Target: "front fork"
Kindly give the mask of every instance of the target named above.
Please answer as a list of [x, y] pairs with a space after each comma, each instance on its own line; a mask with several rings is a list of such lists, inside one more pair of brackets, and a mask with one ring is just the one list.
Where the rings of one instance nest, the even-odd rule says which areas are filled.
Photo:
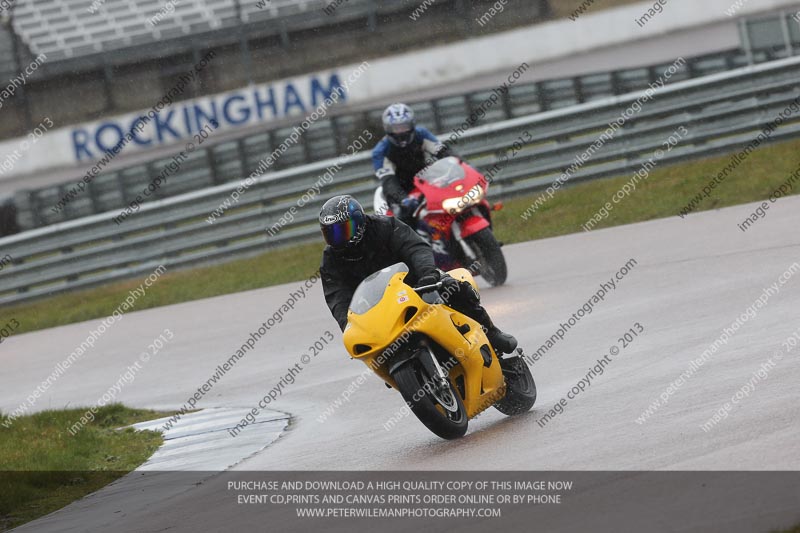
[[466, 259], [465, 264], [469, 270], [473, 270], [470, 267], [477, 261], [477, 257], [471, 246], [462, 235], [460, 223], [455, 219], [451, 227], [453, 239], [458, 243], [462, 250]]
[[464, 231], [461, 224], [467, 226], [467, 232], [471, 235], [483, 230], [483, 229], [492, 227], [491, 218], [488, 212], [477, 206], [471, 208], [469, 212], [461, 215], [454, 220], [451, 225], [451, 230], [453, 237], [460, 246], [463, 252], [465, 259], [464, 263], [467, 268], [474, 273], [480, 273], [472, 266], [476, 264], [478, 258], [475, 251], [463, 235]]
[[[423, 341], [422, 345], [426, 352], [419, 359], [428, 374], [432, 378], [434, 391], [429, 391], [439, 404], [445, 409], [451, 412], [457, 412], [458, 408], [455, 398], [459, 393], [449, 379], [449, 372], [450, 366], [446, 369], [442, 367], [428, 342]], [[451, 358], [447, 361], [455, 363], [455, 360]]]
[[428, 372], [430, 376], [434, 377], [437, 383], [441, 387], [449, 387], [449, 372], [444, 370], [427, 342], [422, 343], [427, 355], [420, 357], [421, 362]]

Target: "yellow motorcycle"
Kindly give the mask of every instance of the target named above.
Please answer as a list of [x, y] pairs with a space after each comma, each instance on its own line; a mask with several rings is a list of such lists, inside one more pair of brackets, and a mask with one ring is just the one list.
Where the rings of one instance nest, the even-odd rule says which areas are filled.
[[[519, 348], [515, 354], [499, 359], [479, 323], [444, 304], [441, 293], [442, 283], [413, 288], [404, 281], [409, 269], [405, 264], [399, 263], [374, 273], [362, 282], [353, 295], [343, 336], [345, 347], [352, 357], [365, 363], [392, 388], [399, 391], [411, 410], [428, 429], [444, 439], [458, 438], [466, 433], [469, 419], [492, 406], [508, 416], [526, 412], [534, 405], [536, 398], [535, 382]], [[476, 283], [468, 270], [461, 268], [448, 272], [455, 279], [469, 282], [477, 289]]]

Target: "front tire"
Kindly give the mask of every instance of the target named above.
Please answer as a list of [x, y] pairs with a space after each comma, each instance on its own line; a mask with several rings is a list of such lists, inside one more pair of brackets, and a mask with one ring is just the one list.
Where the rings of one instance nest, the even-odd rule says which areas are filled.
[[507, 276], [507, 266], [503, 253], [499, 244], [493, 234], [492, 229], [488, 227], [466, 238], [467, 241], [471, 246], [480, 265], [480, 275], [492, 286], [499, 286], [505, 283]]
[[459, 393], [448, 379], [448, 390], [438, 390], [432, 377], [428, 375], [422, 363], [416, 359], [412, 359], [395, 371], [393, 376], [403, 397], [419, 420], [432, 432], [443, 439], [453, 439], [461, 437], [466, 433], [468, 426], [468, 418]]
[[493, 405], [496, 409], [507, 416], [513, 416], [529, 411], [535, 403], [537, 396], [536, 386], [529, 368], [522, 357], [513, 357], [501, 361], [501, 367], [506, 383], [506, 393], [504, 397]]

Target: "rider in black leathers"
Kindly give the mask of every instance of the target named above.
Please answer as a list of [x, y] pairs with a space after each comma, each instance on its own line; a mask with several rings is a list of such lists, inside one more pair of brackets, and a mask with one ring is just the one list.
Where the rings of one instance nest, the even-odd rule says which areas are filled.
[[410, 270], [405, 282], [415, 287], [431, 285], [443, 281], [442, 296], [447, 305], [479, 322], [484, 328], [490, 342], [497, 353], [512, 353], [518, 344], [515, 338], [497, 328], [480, 302], [479, 296], [470, 283], [459, 281], [436, 268], [432, 251], [429, 245], [407, 225], [395, 218], [376, 215], [366, 215], [358, 202], [349, 195], [333, 197], [324, 204], [319, 217], [322, 233], [328, 245], [324, 251], [320, 270], [325, 298], [333, 316], [343, 331], [347, 323], [347, 313], [355, 289], [365, 278], [379, 270], [400, 262], [405, 263]]

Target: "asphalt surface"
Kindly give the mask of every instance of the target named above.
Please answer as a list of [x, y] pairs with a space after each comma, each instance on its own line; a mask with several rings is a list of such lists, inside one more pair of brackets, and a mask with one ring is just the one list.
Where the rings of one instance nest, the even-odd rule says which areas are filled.
[[[383, 425], [404, 406], [399, 395], [371, 376], [322, 423], [318, 418], [362, 372], [364, 365], [350, 360], [340, 343], [339, 333], [324, 304], [318, 282], [197, 404], [196, 408], [253, 408], [299, 362], [302, 369], [268, 407], [292, 415], [290, 426], [275, 443], [238, 464], [235, 470], [548, 470], [644, 471], [649, 470], [800, 470], [800, 408], [796, 386], [800, 379], [799, 349], [787, 353], [786, 339], [799, 330], [800, 267], [780, 285], [779, 279], [800, 257], [800, 197], [781, 199], [745, 234], [736, 227], [754, 210], [752, 204], [504, 247], [511, 271], [506, 286], [482, 291], [483, 300], [498, 325], [515, 335], [531, 355], [631, 259], [637, 262], [610, 292], [531, 367], [540, 395], [531, 413], [510, 419], [491, 409], [471, 422], [468, 434], [458, 441], [442, 442], [410, 415], [388, 430]], [[302, 284], [295, 283], [123, 315], [81, 360], [51, 386], [35, 408], [92, 405], [165, 327], [175, 336], [115, 397], [131, 406], [177, 410]], [[111, 488], [19, 530], [66, 531], [112, 525], [122, 531], [222, 530], [241, 514], [222, 484], [208, 483], [162, 490], [156, 501], [120, 504], [121, 490]], [[701, 514], [691, 507], [691, 491], [685, 491], [662, 507], [663, 513], [682, 513], [680, 528], [669, 522], [649, 522], [652, 531], [767, 531], [800, 523], [800, 494], [731, 486], [749, 505], [706, 506]], [[0, 408], [11, 412], [99, 322], [94, 321], [16, 336], [3, 343]], [[623, 494], [627, 501], [645, 500], [660, 489], [630, 474], [575, 496], [593, 512], [569, 516], [550, 508], [540, 518], [554, 530], [568, 531], [601, 525], [600, 495]], [[641, 424], [636, 419], [739, 318], [740, 324], [719, 349], [667, 396], [669, 400]], [[619, 351], [585, 391], [567, 401], [566, 409], [542, 426], [542, 417], [616, 346]], [[745, 387], [749, 391], [707, 432], [701, 426]], [[301, 357], [328, 330], [337, 338], [305, 365]], [[620, 338], [638, 323], [643, 330], [623, 349]], [[747, 310], [776, 282], [764, 305], [747, 316]], [[190, 506], [215, 512], [188, 512]]]

